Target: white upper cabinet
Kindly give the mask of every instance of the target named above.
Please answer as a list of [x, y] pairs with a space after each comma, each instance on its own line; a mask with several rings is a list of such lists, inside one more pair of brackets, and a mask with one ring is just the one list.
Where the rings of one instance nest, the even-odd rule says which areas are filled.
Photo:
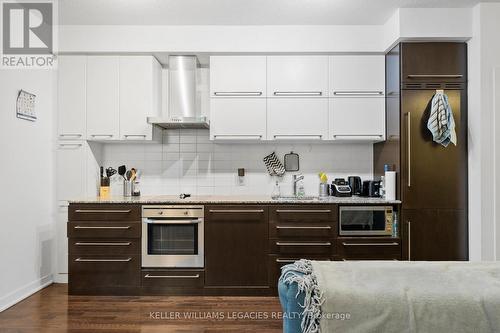
[[266, 56], [212, 56], [210, 59], [210, 97], [266, 97]]
[[328, 97], [328, 56], [267, 56], [267, 85], [268, 97]]
[[268, 139], [273, 140], [323, 140], [328, 138], [328, 99], [322, 98], [273, 98], [267, 100], [268, 105], [267, 122]]
[[114, 140], [151, 140], [153, 136], [153, 126], [147, 123], [147, 116], [159, 116], [161, 112], [161, 67], [154, 57], [150, 56], [88, 56], [87, 64], [87, 140], [101, 141]]
[[152, 125], [147, 123], [147, 116], [159, 116], [161, 113], [161, 66], [155, 58], [150, 56], [124, 56], [119, 58], [119, 108], [120, 140], [152, 140]]
[[118, 56], [89, 56], [87, 60], [87, 138], [90, 140], [117, 140], [119, 137], [119, 74], [120, 61]]
[[330, 57], [330, 97], [357, 96], [384, 96], [385, 90], [385, 55], [336, 55]]
[[227, 140], [243, 140], [247, 141], [254, 140], [264, 140], [266, 137], [266, 99], [248, 98], [212, 98], [210, 102], [211, 108], [211, 115], [210, 136], [211, 140], [216, 140], [220, 141]]
[[384, 141], [385, 137], [385, 98], [375, 97], [366, 98], [352, 97], [347, 97], [343, 98], [334, 98], [330, 99], [330, 127], [331, 139], [338, 140]]
[[60, 56], [58, 60], [58, 138], [62, 140], [84, 140], [86, 135], [86, 68], [87, 56]]

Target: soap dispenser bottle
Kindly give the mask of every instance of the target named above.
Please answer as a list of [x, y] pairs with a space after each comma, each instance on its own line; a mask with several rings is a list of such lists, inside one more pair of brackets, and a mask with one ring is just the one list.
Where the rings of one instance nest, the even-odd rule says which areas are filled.
[[275, 185], [273, 191], [271, 195], [272, 199], [276, 199], [280, 197], [281, 195], [280, 187], [278, 182], [276, 179]]

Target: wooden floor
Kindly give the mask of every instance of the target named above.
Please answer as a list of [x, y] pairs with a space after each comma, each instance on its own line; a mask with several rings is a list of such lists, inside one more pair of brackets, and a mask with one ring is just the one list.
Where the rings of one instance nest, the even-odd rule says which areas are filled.
[[[73, 332], [120, 332], [226, 332], [282, 332], [282, 321], [279, 317], [280, 306], [277, 297], [192, 297], [143, 296], [139, 297], [77, 296], [68, 296], [66, 284], [53, 284], [1, 313], [0, 314], [0, 333], [27, 332], [48, 332], [52, 333]], [[249, 316], [262, 318], [258, 319], [248, 318]]]

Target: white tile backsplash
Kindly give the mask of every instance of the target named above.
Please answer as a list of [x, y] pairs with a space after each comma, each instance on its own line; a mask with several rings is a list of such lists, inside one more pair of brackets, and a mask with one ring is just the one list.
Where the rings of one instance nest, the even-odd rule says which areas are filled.
[[[346, 178], [350, 175], [359, 175], [363, 180], [372, 178], [372, 156], [373, 152], [371, 143], [314, 143], [316, 144], [263, 142], [256, 144], [246, 144], [214, 143], [209, 140], [209, 131], [201, 130], [163, 130], [163, 143], [139, 144], [103, 144], [102, 155], [103, 165], [117, 167], [124, 164], [129, 168], [134, 167], [142, 171], [141, 181], [141, 192], [145, 195], [175, 195], [181, 193], [190, 193], [194, 195], [214, 195], [251, 194], [262, 195], [271, 194], [276, 180], [280, 182], [281, 194], [292, 194], [292, 172], [279, 179], [268, 175], [262, 158], [274, 150], [282, 162], [284, 154], [294, 151], [300, 155], [300, 172], [305, 175], [304, 184], [307, 195], [317, 195], [319, 181], [318, 174], [321, 170], [327, 173], [330, 182], [335, 178]], [[118, 195], [122, 193], [122, 178], [117, 175], [112, 178], [112, 194]], [[237, 176], [237, 168], [245, 168], [246, 173], [243, 187], [238, 185]]]

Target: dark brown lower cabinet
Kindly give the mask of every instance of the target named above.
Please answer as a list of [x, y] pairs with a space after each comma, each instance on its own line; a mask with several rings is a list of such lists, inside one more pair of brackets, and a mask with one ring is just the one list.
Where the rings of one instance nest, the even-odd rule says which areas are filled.
[[142, 288], [142, 294], [147, 295], [198, 295], [203, 294], [204, 280], [204, 269], [143, 269], [141, 274]]
[[403, 210], [401, 219], [403, 248], [402, 246], [403, 259], [419, 261], [420, 260], [440, 261], [459, 260], [468, 260], [468, 241], [467, 218], [465, 210], [414, 209], [416, 210]]
[[401, 244], [399, 238], [366, 237], [342, 237], [337, 239], [337, 258], [341, 260], [401, 260]]
[[205, 288], [226, 288], [233, 289], [237, 294], [237, 289], [268, 289], [268, 268], [267, 264], [268, 244], [268, 210], [267, 206], [249, 205], [233, 205], [223, 206], [205, 206]]

